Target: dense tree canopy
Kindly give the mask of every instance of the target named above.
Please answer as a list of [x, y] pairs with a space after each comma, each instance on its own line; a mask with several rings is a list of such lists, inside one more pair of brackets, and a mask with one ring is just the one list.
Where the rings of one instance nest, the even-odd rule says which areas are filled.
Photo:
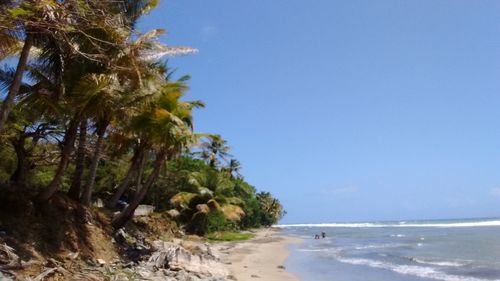
[[0, 179], [3, 188], [13, 188], [23, 192], [37, 193], [32, 200], [42, 203], [50, 201], [56, 193], [67, 193], [69, 197], [87, 206], [100, 199], [106, 202], [106, 207], [122, 211], [111, 220], [114, 228], [121, 228], [131, 217], [140, 203], [155, 205], [157, 211], [164, 211], [192, 232], [203, 234], [210, 231], [256, 227], [276, 223], [284, 214], [281, 204], [268, 193], [259, 192], [244, 180], [241, 174], [241, 164], [229, 154], [229, 147], [221, 136], [194, 132], [193, 110], [204, 107], [202, 101], [185, 101], [184, 96], [188, 90], [188, 75], [175, 80], [165, 61], [168, 56], [194, 53], [195, 49], [187, 47], [170, 47], [158, 42], [164, 30], [152, 30], [141, 34], [135, 29], [136, 21], [157, 5], [156, 0], [130, 1], [29, 0], [25, 1], [2, 1], [0, 8], [0, 59], [5, 63], [0, 72], [0, 90], [3, 96], [0, 111]]

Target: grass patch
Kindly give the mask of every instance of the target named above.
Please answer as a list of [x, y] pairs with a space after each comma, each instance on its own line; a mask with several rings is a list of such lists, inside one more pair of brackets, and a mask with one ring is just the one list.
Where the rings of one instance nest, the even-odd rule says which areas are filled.
[[207, 237], [209, 240], [216, 241], [238, 241], [247, 240], [252, 238], [256, 235], [252, 233], [232, 232], [213, 232], [215, 233], [208, 234]]

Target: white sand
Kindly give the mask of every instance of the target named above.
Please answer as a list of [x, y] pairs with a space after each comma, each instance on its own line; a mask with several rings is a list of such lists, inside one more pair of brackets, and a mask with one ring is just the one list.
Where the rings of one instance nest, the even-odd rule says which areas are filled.
[[300, 243], [301, 239], [280, 235], [279, 230], [273, 229], [264, 229], [256, 232], [256, 237], [247, 241], [218, 243], [214, 248], [218, 255], [238, 281], [249, 281], [266, 280], [275, 281], [286, 280], [288, 281], [299, 280], [297, 277], [287, 271], [283, 266], [285, 261], [289, 254], [288, 246], [293, 243]]

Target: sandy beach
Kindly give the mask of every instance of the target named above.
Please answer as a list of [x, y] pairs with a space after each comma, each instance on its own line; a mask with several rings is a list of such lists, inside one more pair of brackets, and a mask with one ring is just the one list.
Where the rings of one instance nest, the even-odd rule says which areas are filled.
[[301, 243], [300, 239], [285, 236], [281, 235], [279, 230], [273, 228], [260, 230], [256, 232], [256, 237], [248, 241], [230, 242], [221, 243], [214, 247], [221, 259], [229, 269], [231, 273], [238, 281], [257, 280], [257, 279], [278, 281], [283, 280], [291, 281], [292, 280], [300, 280], [285, 269], [284, 263], [289, 254], [288, 245], [295, 243]]

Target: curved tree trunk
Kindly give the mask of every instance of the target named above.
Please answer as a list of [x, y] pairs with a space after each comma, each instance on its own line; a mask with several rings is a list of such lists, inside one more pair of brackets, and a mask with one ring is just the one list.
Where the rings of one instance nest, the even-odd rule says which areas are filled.
[[144, 157], [144, 149], [140, 147], [138, 147], [135, 152], [133, 157], [132, 158], [132, 162], [130, 165], [126, 175], [118, 187], [116, 191], [113, 195], [109, 200], [106, 205], [109, 208], [115, 208], [119, 200], [128, 187], [129, 183], [132, 179], [133, 176], [135, 172], [138, 168], [140, 164], [141, 159], [145, 158]]
[[42, 191], [38, 194], [37, 201], [42, 202], [49, 200], [58, 189], [60, 186], [65, 172], [69, 163], [71, 155], [74, 149], [74, 145], [78, 129], [79, 119], [76, 115], [70, 122], [65, 134], [65, 138], [63, 143], [63, 147], [59, 164], [54, 177], [47, 187]]
[[14, 98], [18, 95], [22, 82], [23, 76], [28, 60], [30, 50], [33, 44], [33, 41], [30, 35], [27, 35], [24, 42], [23, 48], [20, 55], [15, 74], [13, 78], [12, 84], [7, 95], [2, 104], [0, 111], [0, 132], [2, 132], [10, 112], [14, 104]]
[[104, 140], [104, 136], [109, 123], [108, 121], [98, 124], [97, 133], [97, 140], [95, 146], [94, 154], [92, 160], [89, 170], [90, 173], [83, 192], [81, 200], [82, 204], [86, 205], [90, 205], [92, 196], [93, 187], [94, 187], [97, 170], [100, 158], [101, 158], [101, 153], [103, 146]]
[[71, 186], [68, 192], [69, 197], [75, 200], [79, 200], [81, 191], [81, 183], [82, 177], [85, 167], [85, 149], [87, 141], [87, 123], [89, 122], [85, 119], [81, 121], [80, 126], [78, 146], [75, 171], [73, 177]]
[[120, 213], [113, 219], [112, 224], [115, 229], [119, 229], [125, 225], [127, 221], [131, 219], [136, 209], [145, 197], [148, 191], [158, 177], [161, 170], [166, 160], [166, 151], [161, 150], [157, 155], [152, 171], [145, 183], [141, 189], [137, 191], [131, 203]]

